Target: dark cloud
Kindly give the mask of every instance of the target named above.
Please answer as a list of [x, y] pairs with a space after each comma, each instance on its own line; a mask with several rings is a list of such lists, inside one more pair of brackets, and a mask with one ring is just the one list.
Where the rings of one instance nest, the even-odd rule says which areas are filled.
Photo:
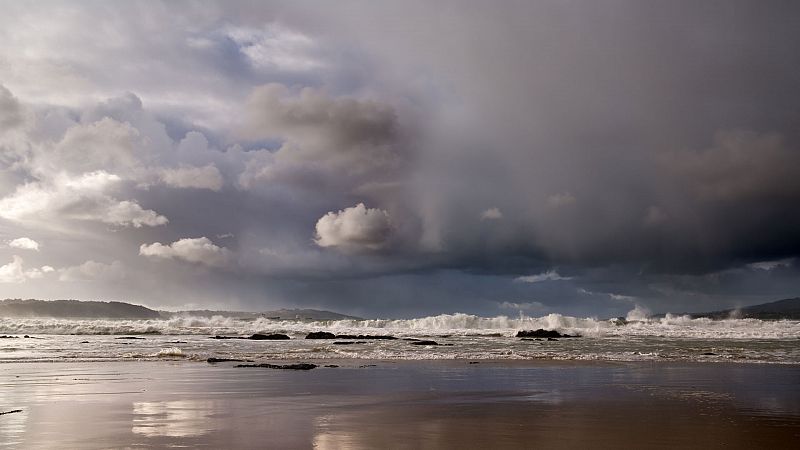
[[799, 289], [793, 261], [800, 253], [800, 109], [800, 53], [796, 52], [798, 6], [790, 2], [552, 2], [493, 4], [482, 2], [405, 2], [401, 5], [357, 2], [306, 4], [251, 2], [4, 5], [0, 38], [0, 243], [27, 235], [43, 247], [18, 261], [10, 248], [0, 249], [10, 295], [120, 297], [154, 304], [179, 303], [229, 304], [247, 308], [301, 304], [368, 314], [414, 315], [458, 310], [491, 314], [521, 310], [619, 315], [641, 303], [653, 310], [693, 310], [786, 297]]

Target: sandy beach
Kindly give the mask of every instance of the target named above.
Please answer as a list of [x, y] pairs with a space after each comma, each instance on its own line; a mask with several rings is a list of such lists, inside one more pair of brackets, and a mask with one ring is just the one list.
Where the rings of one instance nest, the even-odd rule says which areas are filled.
[[323, 449], [356, 448], [628, 448], [792, 448], [800, 434], [800, 366], [692, 363], [629, 363], [442, 361], [323, 361], [316, 369], [304, 371], [235, 367], [235, 363], [210, 364], [186, 361], [89, 363], [17, 363], [0, 365], [0, 403], [3, 411], [22, 410], [0, 416], [0, 448], [141, 448], [166, 447]]

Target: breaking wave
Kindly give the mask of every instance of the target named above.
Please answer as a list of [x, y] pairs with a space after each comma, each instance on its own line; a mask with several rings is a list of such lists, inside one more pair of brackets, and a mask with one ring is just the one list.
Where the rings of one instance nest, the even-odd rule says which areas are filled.
[[106, 335], [141, 335], [152, 334], [175, 335], [242, 335], [254, 333], [284, 333], [299, 337], [311, 331], [327, 330], [340, 334], [393, 334], [398, 336], [487, 335], [513, 336], [519, 330], [540, 328], [591, 337], [618, 336], [655, 336], [659, 337], [779, 339], [800, 337], [800, 321], [763, 321], [755, 319], [733, 319], [717, 320], [670, 315], [660, 318], [647, 318], [639, 311], [632, 311], [626, 321], [580, 318], [555, 314], [538, 317], [483, 317], [461, 313], [440, 315], [410, 319], [387, 319], [320, 321], [292, 321], [261, 318], [250, 320], [221, 316], [204, 317], [180, 316], [167, 319], [127, 320], [81, 320], [42, 318], [0, 319], [0, 334]]

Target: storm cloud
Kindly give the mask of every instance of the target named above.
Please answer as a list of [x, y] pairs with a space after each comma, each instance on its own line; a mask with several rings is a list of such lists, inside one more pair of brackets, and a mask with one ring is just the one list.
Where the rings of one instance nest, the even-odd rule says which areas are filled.
[[550, 2], [494, 4], [483, 2], [324, 3], [216, 2], [1, 3], [0, 32], [0, 243], [25, 237], [39, 246], [1, 246], [3, 297], [106, 298], [154, 305], [257, 309], [287, 306], [321, 307], [366, 315], [412, 315], [459, 311], [489, 314], [563, 312], [573, 314], [621, 315], [639, 305], [654, 311], [714, 309], [797, 295], [800, 246], [800, 78], [798, 6], [788, 2]]

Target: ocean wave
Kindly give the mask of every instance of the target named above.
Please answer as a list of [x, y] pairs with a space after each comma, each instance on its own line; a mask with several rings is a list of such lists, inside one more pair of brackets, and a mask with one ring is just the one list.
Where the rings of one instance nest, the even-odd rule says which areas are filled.
[[409, 319], [381, 319], [325, 321], [294, 321], [263, 318], [244, 320], [220, 315], [209, 317], [179, 316], [167, 319], [119, 320], [30, 318], [16, 319], [0, 319], [0, 334], [105, 335], [144, 335], [151, 334], [174, 335], [246, 335], [254, 333], [284, 333], [298, 338], [311, 331], [327, 330], [339, 334], [391, 334], [399, 336], [439, 336], [448, 335], [471, 336], [514, 336], [517, 331], [541, 328], [590, 337], [625, 336], [643, 336], [701, 338], [779, 339], [800, 337], [800, 321], [764, 321], [756, 319], [732, 319], [716, 320], [673, 315], [658, 318], [634, 317], [629, 315], [631, 320], [623, 324], [614, 320], [603, 320], [595, 318], [581, 318], [554, 314], [538, 317], [482, 317], [468, 314], [456, 313]]

